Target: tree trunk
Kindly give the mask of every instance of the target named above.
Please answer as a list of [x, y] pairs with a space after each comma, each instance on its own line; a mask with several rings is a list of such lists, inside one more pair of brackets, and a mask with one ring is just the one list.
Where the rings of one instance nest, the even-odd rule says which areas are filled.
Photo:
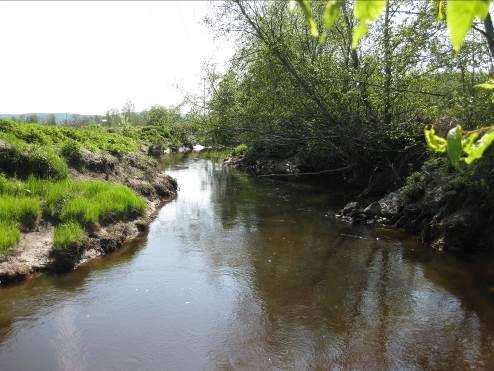
[[390, 125], [391, 121], [390, 104], [391, 106], [391, 94], [392, 72], [392, 54], [390, 44], [390, 7], [389, 0], [386, 4], [385, 12], [384, 27], [384, 91], [384, 123], [386, 127]]

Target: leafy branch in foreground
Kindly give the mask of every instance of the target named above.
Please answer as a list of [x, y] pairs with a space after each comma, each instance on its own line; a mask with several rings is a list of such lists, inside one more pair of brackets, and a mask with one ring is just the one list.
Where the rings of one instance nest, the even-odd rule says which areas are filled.
[[[435, 152], [446, 153], [450, 163], [455, 169], [462, 171], [460, 166], [461, 160], [468, 165], [481, 158], [486, 149], [494, 142], [494, 126], [486, 127], [468, 132], [463, 132], [462, 127], [458, 125], [449, 131], [446, 138], [438, 137], [432, 127], [426, 128], [424, 132], [428, 147]], [[445, 13], [451, 42], [454, 49], [458, 53], [468, 32], [472, 28], [475, 18], [483, 20], [487, 17], [491, 0], [458, 0], [454, 1], [436, 0], [431, 0], [436, 6], [439, 21], [443, 21]], [[354, 29], [352, 39], [352, 48], [356, 49], [361, 39], [368, 33], [368, 26], [377, 20], [385, 8], [388, 0], [355, 0], [353, 12], [359, 23]], [[328, 0], [324, 12], [324, 30], [320, 40], [325, 40], [328, 31], [336, 21], [342, 7], [346, 4], [346, 0]], [[310, 0], [297, 0], [311, 29], [311, 34], [316, 37], [320, 36], [317, 25], [312, 16]], [[485, 89], [494, 90], [494, 78], [478, 86]]]

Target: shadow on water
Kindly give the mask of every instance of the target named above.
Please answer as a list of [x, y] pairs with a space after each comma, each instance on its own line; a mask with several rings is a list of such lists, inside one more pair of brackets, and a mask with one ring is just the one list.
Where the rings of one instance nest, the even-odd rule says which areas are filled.
[[252, 178], [222, 166], [214, 154], [180, 154], [163, 158], [163, 167], [179, 181], [179, 197], [163, 209], [151, 226], [148, 236], [114, 255], [89, 263], [76, 272], [61, 276], [46, 276], [0, 290], [0, 364], [7, 370], [36, 368], [40, 370], [67, 369], [295, 369], [442, 369], [489, 368], [494, 362], [493, 262], [434, 253], [400, 231], [346, 225], [332, 216], [347, 200], [346, 194], [313, 182], [292, 182]]

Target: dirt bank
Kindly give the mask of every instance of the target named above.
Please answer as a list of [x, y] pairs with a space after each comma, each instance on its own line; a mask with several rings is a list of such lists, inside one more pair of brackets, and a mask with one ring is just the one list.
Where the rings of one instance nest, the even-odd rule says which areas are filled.
[[33, 231], [21, 234], [20, 242], [6, 255], [0, 257], [0, 282], [4, 283], [25, 279], [34, 273], [50, 271], [62, 272], [74, 269], [82, 263], [101, 255], [107, 254], [119, 248], [125, 243], [144, 233], [161, 206], [176, 196], [177, 188], [176, 181], [170, 177], [163, 174], [157, 162], [141, 153], [129, 153], [117, 156], [104, 153], [98, 153], [82, 150], [79, 157], [70, 162], [70, 174], [72, 178], [82, 180], [105, 180], [111, 182], [123, 184], [131, 188], [146, 198], [148, 206], [144, 216], [123, 220], [108, 220], [104, 223], [92, 226], [83, 239], [77, 244], [68, 249], [61, 251], [53, 250], [53, 227], [49, 222], [42, 220]]
[[[420, 170], [409, 176], [403, 186], [390, 192], [383, 186], [382, 191], [369, 195], [368, 189], [352, 188], [358, 196], [335, 215], [342, 220], [351, 223], [378, 224], [396, 228], [402, 228], [413, 234], [436, 250], [462, 252], [494, 252], [494, 213], [494, 192], [490, 185], [494, 183], [494, 174], [491, 169], [494, 165], [494, 161], [485, 161], [484, 165], [473, 168], [460, 174], [449, 166], [446, 158], [440, 157], [427, 160]], [[344, 183], [350, 185], [348, 174], [352, 174], [349, 168], [308, 172], [294, 159], [262, 159], [246, 161], [241, 155], [225, 159], [224, 163], [256, 176], [296, 176], [326, 174], [335, 179], [337, 184]], [[372, 179], [367, 183], [371, 184]]]
[[[469, 253], [492, 253], [494, 249], [494, 238], [493, 193], [489, 184], [493, 184], [491, 179], [485, 176], [485, 171], [480, 167], [469, 169], [463, 173], [459, 173], [450, 168], [445, 158], [435, 158], [426, 162], [420, 171], [412, 174], [407, 180], [404, 186], [373, 202], [366, 202], [359, 200], [348, 203], [337, 216], [344, 220], [353, 223], [381, 224], [403, 228], [419, 237], [423, 243], [427, 243], [433, 248], [440, 251], [451, 251]], [[491, 175], [492, 163], [486, 162], [485, 166]]]

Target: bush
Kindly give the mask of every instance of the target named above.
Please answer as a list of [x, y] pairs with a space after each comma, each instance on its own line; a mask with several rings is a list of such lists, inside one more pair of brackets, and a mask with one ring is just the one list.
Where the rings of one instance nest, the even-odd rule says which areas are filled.
[[81, 159], [81, 151], [82, 147], [81, 144], [74, 140], [70, 139], [62, 145], [61, 149], [61, 153], [62, 155], [69, 163], [74, 164], [79, 163]]
[[3, 255], [18, 242], [20, 235], [20, 231], [16, 224], [11, 222], [0, 221], [0, 255]]
[[83, 230], [78, 223], [69, 222], [56, 226], [54, 234], [54, 249], [62, 249], [77, 243], [80, 241], [83, 235]]
[[232, 155], [237, 156], [246, 154], [249, 148], [246, 144], [241, 144], [237, 146], [232, 150]]
[[62, 179], [67, 178], [68, 172], [68, 168], [66, 162], [51, 149], [38, 146], [33, 146], [30, 152], [25, 160], [25, 166], [29, 173], [43, 178]]
[[50, 147], [43, 147], [37, 144], [29, 145], [25, 142], [9, 135], [1, 136], [7, 141], [4, 145], [0, 154], [0, 169], [9, 175], [18, 176], [24, 178], [33, 175], [43, 178], [64, 179], [68, 176], [68, 168], [66, 162]]

